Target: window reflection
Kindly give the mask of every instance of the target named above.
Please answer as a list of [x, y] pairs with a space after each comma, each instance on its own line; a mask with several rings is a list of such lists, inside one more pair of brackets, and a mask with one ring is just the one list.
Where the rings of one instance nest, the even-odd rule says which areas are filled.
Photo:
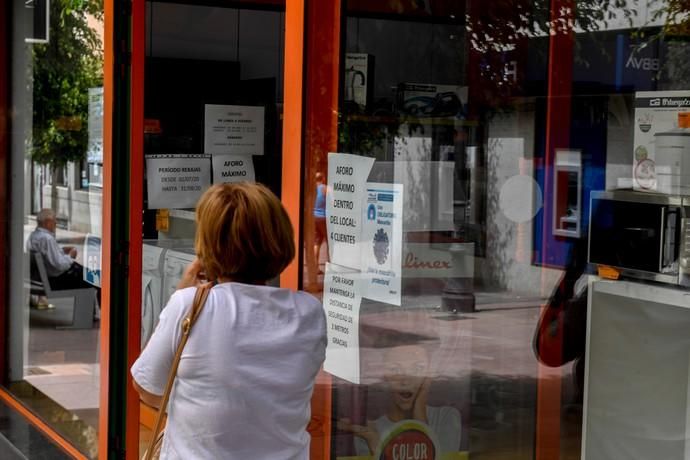
[[11, 202], [9, 328], [8, 348], [10, 367], [8, 389], [20, 400], [88, 457], [95, 457], [97, 452], [100, 376], [99, 360], [100, 296], [100, 261], [102, 226], [102, 184], [95, 174], [103, 168], [103, 2], [88, 0], [75, 5], [70, 1], [54, 0], [50, 2], [14, 2], [12, 28], [12, 77], [13, 131], [11, 157], [13, 184]]
[[[414, 453], [414, 443], [395, 438], [398, 429], [425, 445], [416, 428], [387, 425], [382, 421], [419, 420], [439, 439], [449, 435], [414, 408], [416, 399], [427, 387], [429, 407], [454, 407], [459, 419], [452, 458], [483, 456], [579, 458], [583, 431], [603, 420], [582, 418], [584, 408], [612, 407], [598, 399], [584, 400], [587, 386], [600, 388], [599, 375], [584, 378], [587, 364], [588, 302], [593, 288], [613, 277], [622, 281], [609, 289], [628, 289], [626, 282], [645, 287], [653, 279], [663, 299], [688, 285], [680, 268], [684, 255], [676, 243], [684, 237], [678, 223], [689, 175], [682, 172], [685, 159], [668, 169], [667, 140], [687, 131], [684, 104], [690, 93], [687, 65], [678, 53], [687, 48], [680, 38], [687, 34], [687, 7], [677, 2], [563, 2], [561, 9], [548, 2], [363, 2], [349, 0], [345, 12], [338, 151], [374, 159], [364, 184], [399, 184], [403, 189], [401, 280], [401, 303], [374, 297], [366, 286], [368, 267], [356, 266], [331, 251], [330, 266], [363, 276], [361, 309], [352, 314], [357, 329], [356, 348], [347, 348], [339, 326], [343, 313], [329, 319], [342, 366], [334, 368], [335, 457]], [[640, 227], [622, 224], [623, 218], [598, 200], [609, 193], [619, 209], [629, 209], [631, 220], [654, 222]], [[588, 447], [590, 456], [624, 442], [611, 432], [609, 438]], [[328, 271], [323, 288], [329, 313], [334, 293]], [[608, 315], [618, 303], [601, 302], [590, 307]], [[375, 241], [365, 238], [354, 251], [365, 251]], [[441, 368], [435, 364], [437, 354], [452, 356]], [[337, 374], [347, 361], [360, 371]], [[617, 427], [628, 422], [612, 414], [607, 420]], [[343, 214], [327, 206], [327, 221]], [[659, 206], [650, 216], [649, 199]], [[313, 152], [312, 163], [320, 162], [320, 152]], [[638, 367], [631, 375], [650, 375]], [[397, 334], [396, 344], [382, 339]], [[664, 97], [671, 107], [659, 109]]]

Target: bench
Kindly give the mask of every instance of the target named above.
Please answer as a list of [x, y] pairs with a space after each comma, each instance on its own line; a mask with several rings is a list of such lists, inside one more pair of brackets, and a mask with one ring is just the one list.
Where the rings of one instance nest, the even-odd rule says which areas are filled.
[[[51, 286], [45, 265], [43, 257], [39, 252], [31, 251], [30, 255], [32, 267], [32, 273], [30, 289], [31, 294], [42, 295], [48, 298], [48, 300], [57, 299], [74, 298], [72, 323], [70, 326], [60, 327], [62, 329], [87, 329], [93, 326], [94, 313], [97, 301], [95, 288], [64, 289], [66, 290], [55, 289]], [[38, 275], [38, 280], [34, 278]]]

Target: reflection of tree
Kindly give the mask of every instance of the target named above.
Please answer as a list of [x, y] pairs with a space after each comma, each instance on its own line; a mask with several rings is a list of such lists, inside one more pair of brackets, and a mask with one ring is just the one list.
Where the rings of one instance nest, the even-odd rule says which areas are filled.
[[[486, 105], [494, 108], [502, 106], [501, 101], [515, 94], [521, 89], [523, 78], [510, 78], [511, 61], [517, 55], [526, 55], [528, 47], [531, 53], [547, 52], [534, 47], [535, 39], [561, 34], [566, 35], [576, 32], [592, 32], [604, 30], [614, 21], [627, 21], [631, 26], [636, 13], [628, 0], [565, 0], [557, 3], [561, 6], [552, 12], [552, 2], [548, 0], [498, 0], [489, 2], [471, 1], [466, 16], [467, 41], [470, 53], [475, 55], [478, 61], [479, 77], [485, 93]], [[575, 59], [579, 61], [587, 58], [576, 54]]]
[[83, 159], [87, 149], [88, 89], [100, 85], [102, 78], [102, 45], [98, 32], [92, 28], [90, 21], [101, 21], [103, 12], [102, 0], [51, 0], [50, 5], [50, 35], [48, 44], [37, 44], [33, 46], [33, 135], [31, 153], [33, 159], [40, 163], [55, 166], [62, 166], [69, 162]]
[[494, 286], [503, 289], [507, 287], [511, 271], [516, 262], [511, 254], [510, 245], [515, 237], [515, 225], [501, 225], [506, 219], [498, 217], [501, 215], [500, 200], [500, 187], [504, 184], [499, 175], [499, 169], [500, 153], [498, 153], [502, 148], [502, 140], [499, 138], [489, 139], [487, 166], [487, 182], [488, 186], [487, 193], [487, 224], [486, 228], [487, 254], [486, 261], [488, 278]]

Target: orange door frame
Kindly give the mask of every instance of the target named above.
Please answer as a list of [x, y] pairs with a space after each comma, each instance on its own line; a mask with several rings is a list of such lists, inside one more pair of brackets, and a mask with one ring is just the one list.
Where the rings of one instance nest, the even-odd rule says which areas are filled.
[[[544, 166], [544, 196], [549, 197], [554, 195], [554, 180], [555, 150], [569, 147], [570, 138], [574, 33], [573, 29], [575, 5], [573, 0], [550, 0], [550, 21], [558, 30], [550, 35], [548, 65], [548, 79], [546, 117], [546, 136]], [[560, 457], [561, 426], [562, 372], [560, 368], [554, 369], [539, 363], [537, 391], [535, 457], [538, 460], [548, 460]], [[543, 223], [544, 247], [548, 244], [547, 236], [553, 210], [549, 206], [545, 206]], [[543, 267], [547, 265], [547, 251], [543, 251]], [[558, 330], [555, 336], [562, 339], [562, 330]], [[541, 285], [547, 285], [544, 277]], [[542, 306], [542, 315], [543, 309], [551, 307]], [[562, 329], [562, 323], [557, 326]]]
[[[0, 29], [3, 33], [0, 49], [0, 86], [0, 241], [7, 242], [9, 189], [8, 170], [9, 164], [10, 82], [10, 48], [12, 44], [8, 2], [0, 2]], [[103, 247], [108, 248], [111, 219], [109, 203], [111, 199], [109, 186], [112, 138], [113, 33], [113, 24], [114, 0], [105, 0], [104, 5], [104, 164], [103, 217]], [[103, 261], [102, 318], [100, 334], [101, 345], [100, 360], [99, 431], [101, 435], [99, 439], [99, 458], [107, 458], [103, 455], [107, 450], [109, 342], [108, 314], [109, 284], [109, 268], [108, 251], [103, 251]], [[3, 388], [0, 388], [0, 399], [12, 409], [24, 418], [70, 457], [80, 460], [87, 458], [54, 429]], [[6, 337], [6, 302], [8, 298], [7, 269], [7, 246], [0, 243], [0, 270], [4, 275], [0, 277], [0, 336]], [[5, 381], [7, 369], [7, 353], [6, 340], [1, 340], [0, 345], [0, 381]]]
[[[284, 124], [282, 198], [297, 231], [298, 257], [281, 278], [281, 285], [290, 288], [312, 288], [315, 276], [310, 276], [308, 283], [300, 282], [306, 254], [308, 270], [312, 272], [313, 218], [312, 212], [316, 171], [325, 172], [328, 153], [337, 151], [338, 139], [338, 118], [341, 4], [340, 0], [327, 1], [311, 0], [287, 0], [286, 11], [285, 68], [285, 109]], [[312, 437], [310, 458], [317, 460], [329, 459], [331, 450], [332, 410], [332, 381], [330, 376], [322, 371], [318, 376], [312, 399], [312, 420], [309, 426], [309, 431]]]

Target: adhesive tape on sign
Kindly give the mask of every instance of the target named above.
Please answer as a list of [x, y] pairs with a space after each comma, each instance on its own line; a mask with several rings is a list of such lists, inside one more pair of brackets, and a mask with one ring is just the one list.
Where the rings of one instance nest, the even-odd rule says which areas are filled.
[[525, 175], [515, 175], [507, 180], [501, 188], [499, 199], [499, 205], [501, 210], [507, 219], [516, 223], [522, 223], [532, 220], [541, 208], [543, 203], [543, 195], [538, 183], [532, 177]]

